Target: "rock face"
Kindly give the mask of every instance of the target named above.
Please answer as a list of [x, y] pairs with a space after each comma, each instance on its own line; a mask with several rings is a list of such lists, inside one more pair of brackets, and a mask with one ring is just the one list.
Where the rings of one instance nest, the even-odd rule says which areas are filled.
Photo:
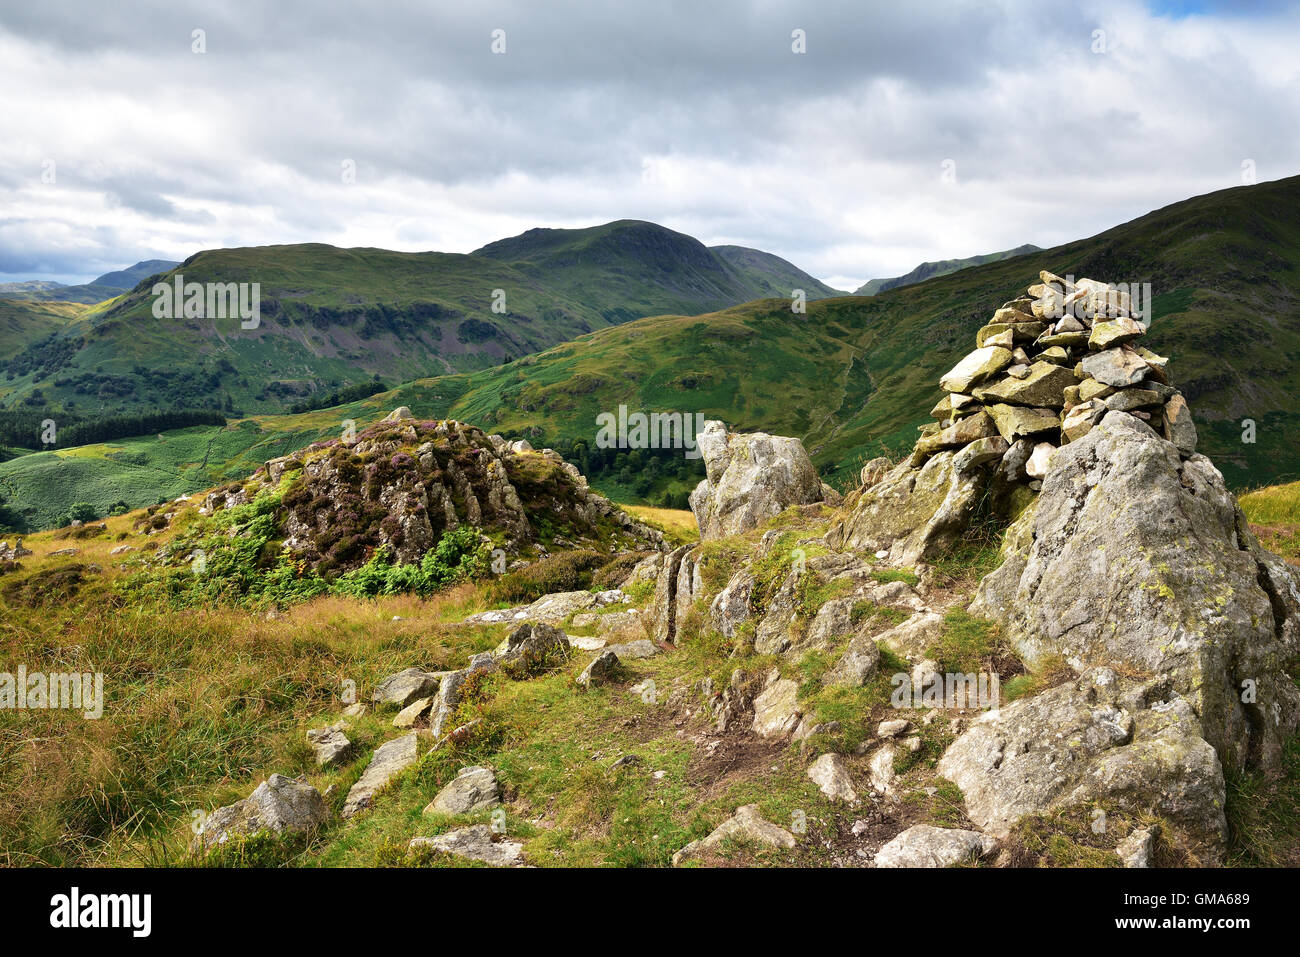
[[1123, 684], [1114, 671], [1095, 668], [1076, 681], [982, 714], [945, 752], [936, 770], [962, 788], [969, 818], [990, 834], [1005, 835], [1022, 816], [1093, 804], [1162, 816], [1179, 829], [1188, 848], [1207, 864], [1222, 861], [1227, 835], [1223, 770], [1214, 749], [1202, 737], [1201, 725], [1188, 701], [1174, 691], [1168, 678]]
[[198, 836], [199, 843], [205, 847], [220, 845], [236, 835], [249, 835], [263, 831], [278, 833], [307, 831], [325, 822], [330, 815], [319, 792], [304, 782], [274, 773], [256, 788], [249, 797], [215, 811], [206, 818]]
[[1179, 449], [1129, 413], [1110, 411], [1085, 437], [1056, 451], [1037, 503], [1007, 538], [1028, 542], [1023, 552], [1010, 551], [1001, 567], [983, 580], [973, 610], [1000, 619], [1020, 655], [1031, 665], [1049, 655], [1062, 655], [1077, 668], [1111, 662], [1170, 679], [1172, 690], [1186, 698], [1200, 718], [1204, 734], [1228, 768], [1274, 763], [1282, 737], [1300, 724], [1300, 693], [1288, 674], [1300, 660], [1300, 589], [1283, 563], [1259, 547], [1219, 472], [1201, 455], [1184, 458]]
[[[407, 416], [390, 417], [362, 431], [353, 441], [333, 440], [268, 462], [245, 483], [228, 486], [208, 496], [202, 510], [207, 514], [249, 501], [257, 491], [288, 478], [289, 484], [275, 518], [287, 546], [300, 558], [322, 572], [349, 570], [363, 563], [372, 549], [384, 547], [398, 564], [417, 562], [448, 531], [465, 525], [501, 533], [508, 555], [560, 542], [577, 547], [642, 549], [663, 547], [662, 534], [639, 523], [591, 489], [576, 468], [550, 449], [537, 451], [454, 420], [422, 421]], [[534, 513], [546, 513], [548, 536], [541, 535], [529, 517]]]
[[845, 514], [833, 524], [826, 541], [833, 547], [883, 553], [890, 564], [903, 565], [929, 560], [946, 551], [970, 525], [981, 502], [1011, 517], [1024, 500], [1017, 490], [1036, 491], [1057, 448], [1081, 439], [1111, 410], [1125, 411], [1152, 424], [1186, 459], [1194, 453], [1197, 434], [1184, 398], [1167, 382], [1166, 360], [1134, 344], [1147, 327], [1131, 315], [1129, 293], [1086, 278], [1075, 282], [1043, 271], [1027, 297], [1005, 303], [976, 335], [977, 348], [939, 380], [947, 394], [932, 410], [937, 423], [925, 426], [910, 457], [881, 478], [876, 470], [846, 502]]
[[743, 533], [757, 527], [789, 506], [824, 501], [826, 491], [801, 442], [795, 438], [774, 436], [763, 433], [736, 434], [728, 432], [722, 422], [710, 419], [696, 438], [706, 466], [706, 477], [690, 496], [690, 504], [704, 541]]
[[975, 831], [935, 827], [930, 825], [915, 825], [902, 832], [880, 849], [874, 860], [875, 866], [883, 868], [941, 868], [979, 858], [991, 850], [995, 842], [985, 835]]

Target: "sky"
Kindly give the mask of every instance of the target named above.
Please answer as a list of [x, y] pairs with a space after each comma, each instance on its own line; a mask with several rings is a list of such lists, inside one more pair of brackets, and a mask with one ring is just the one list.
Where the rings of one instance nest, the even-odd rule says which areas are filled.
[[44, 1], [0, 8], [0, 282], [40, 278], [76, 283], [143, 259], [183, 259], [205, 248], [305, 242], [461, 253], [536, 226], [581, 227], [621, 219], [648, 219], [712, 244], [740, 244], [776, 253], [839, 289], [906, 272], [922, 261], [974, 255], [1031, 243], [1047, 247], [1095, 233], [1195, 194], [1300, 174], [1300, 7], [1269, 3], [1127, 2], [780, 3], [443, 2], [113, 3]]

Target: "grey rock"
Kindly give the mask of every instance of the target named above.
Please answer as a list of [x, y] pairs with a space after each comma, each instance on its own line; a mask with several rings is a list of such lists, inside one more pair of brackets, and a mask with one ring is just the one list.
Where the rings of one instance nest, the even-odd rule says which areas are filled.
[[923, 824], [912, 826], [895, 837], [877, 852], [873, 863], [879, 868], [941, 868], [978, 859], [991, 851], [996, 845], [994, 839], [975, 831], [937, 827]]
[[1225, 797], [1223, 772], [1214, 749], [1202, 738], [1200, 725], [1188, 702], [1176, 695], [1143, 708], [1143, 698], [1126, 693], [1117, 675], [1108, 669], [1093, 669], [1076, 681], [980, 715], [941, 757], [937, 773], [961, 786], [969, 818], [990, 834], [1005, 836], [1022, 817], [1080, 806], [1116, 806], [1135, 813], [1153, 813], [1175, 823], [1183, 832], [1188, 846], [1208, 863], [1221, 862], [1227, 833], [1223, 810]]
[[372, 806], [375, 796], [395, 777], [416, 762], [418, 755], [418, 732], [411, 732], [403, 736], [389, 741], [379, 747], [374, 753], [370, 763], [361, 777], [349, 790], [341, 816], [348, 818]]
[[797, 700], [798, 685], [791, 679], [779, 679], [770, 683], [754, 700], [755, 715], [753, 725], [753, 731], [761, 737], [777, 737], [790, 734], [796, 729], [801, 715]]
[[590, 662], [576, 679], [578, 686], [587, 688], [607, 682], [617, 673], [619, 664], [619, 657], [613, 650], [605, 650]]
[[246, 798], [232, 805], [217, 809], [205, 818], [198, 835], [199, 846], [210, 847], [224, 844], [233, 836], [269, 832], [278, 834], [309, 831], [328, 821], [329, 813], [319, 792], [305, 782], [273, 773]]
[[431, 696], [437, 691], [443, 673], [428, 672], [421, 669], [412, 667], [384, 679], [372, 692], [372, 701], [381, 706], [393, 706], [404, 708], [419, 699]]
[[857, 804], [858, 797], [853, 787], [846, 759], [843, 755], [828, 753], [820, 756], [807, 770], [807, 776], [818, 785], [821, 792], [832, 801], [840, 801], [850, 804]]
[[321, 729], [309, 730], [306, 735], [309, 744], [314, 750], [317, 766], [333, 767], [346, 761], [351, 756], [352, 744], [344, 733], [344, 725], [337, 724]]
[[[1295, 669], [1300, 641], [1300, 588], [1285, 565], [1259, 546], [1219, 472], [1202, 455], [1183, 460], [1178, 450], [1128, 413], [1109, 412], [1091, 432], [1057, 451], [1033, 512], [1014, 524], [1007, 537], [1023, 544], [1005, 555], [1003, 564], [980, 583], [972, 612], [1001, 620], [1007, 637], [1030, 667], [1048, 656], [1062, 655], [1077, 669], [1114, 661], [1154, 675], [1170, 677], [1173, 689], [1190, 701], [1225, 766], [1237, 770], [1249, 763], [1271, 765], [1280, 753], [1282, 737], [1300, 725], [1300, 691], [1287, 673]], [[1243, 701], [1242, 688], [1251, 688], [1254, 700]]]
[[432, 838], [418, 837], [411, 840], [408, 845], [411, 851], [426, 847], [439, 852], [486, 863], [495, 866], [517, 866], [523, 863], [523, 844], [505, 840], [495, 841], [490, 825], [482, 824], [454, 830]]
[[461, 769], [457, 777], [440, 790], [433, 800], [425, 809], [425, 813], [468, 814], [500, 804], [500, 791], [495, 774], [488, 768], [480, 766], [469, 766]]
[[788, 831], [762, 818], [756, 805], [747, 805], [736, 810], [735, 814], [704, 838], [687, 845], [673, 855], [672, 862], [674, 867], [702, 856], [728, 839], [753, 842], [775, 848], [792, 849], [796, 843], [794, 836]]
[[696, 439], [706, 466], [706, 477], [689, 498], [703, 541], [740, 534], [753, 529], [790, 506], [821, 502], [824, 497], [822, 483], [802, 444], [797, 438], [774, 436], [763, 433], [736, 434], [728, 432], [722, 422], [710, 419]]

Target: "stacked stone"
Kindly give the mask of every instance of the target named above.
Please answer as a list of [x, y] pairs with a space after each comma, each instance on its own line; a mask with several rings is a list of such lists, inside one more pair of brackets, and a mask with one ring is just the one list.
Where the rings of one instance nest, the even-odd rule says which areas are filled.
[[1129, 293], [1090, 278], [1071, 282], [1043, 270], [1040, 283], [1029, 287], [1027, 296], [1005, 303], [977, 333], [976, 348], [939, 381], [946, 394], [931, 411], [938, 424], [924, 425], [909, 464], [917, 468], [939, 451], [957, 449], [953, 464], [960, 473], [994, 462], [1006, 481], [1027, 483], [1036, 491], [1053, 453], [1060, 445], [1080, 439], [1111, 410], [1125, 411], [1147, 422], [1188, 457], [1195, 452], [1196, 432], [1185, 398], [1167, 382], [1167, 360], [1135, 343], [1146, 331], [1146, 324], [1133, 316]]

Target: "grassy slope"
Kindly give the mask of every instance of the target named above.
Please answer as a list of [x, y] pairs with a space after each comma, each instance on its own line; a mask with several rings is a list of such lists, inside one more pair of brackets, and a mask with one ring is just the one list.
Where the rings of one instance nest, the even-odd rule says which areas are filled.
[[1008, 259], [1017, 256], [1038, 252], [1042, 250], [1030, 243], [1009, 250], [963, 258], [922, 263], [905, 275], [889, 278], [879, 278], [870, 280], [855, 291], [853, 295], [870, 296], [889, 290], [918, 283], [929, 279], [951, 274], [967, 268]]
[[[0, 711], [0, 741], [11, 742], [0, 768], [0, 864], [186, 864], [192, 816], [243, 797], [271, 773], [302, 774], [321, 790], [339, 785], [329, 804], [336, 813], [375, 746], [397, 735], [385, 713], [352, 719], [348, 733], [361, 752], [337, 770], [316, 769], [304, 741], [305, 730], [338, 720], [343, 681], [355, 681], [362, 697], [384, 676], [414, 664], [433, 669], [454, 667], [503, 638], [503, 627], [455, 628], [449, 624], [485, 606], [482, 590], [469, 584], [429, 598], [318, 599], [269, 618], [225, 607], [180, 610], [121, 602], [112, 595], [113, 582], [192, 520], [192, 504], [167, 531], [146, 538], [130, 531], [135, 515], [109, 519], [105, 533], [81, 539], [50, 531], [28, 539], [36, 554], [0, 580], [0, 655], [36, 671], [104, 671], [107, 708], [95, 722], [63, 711]], [[487, 812], [463, 818], [424, 815], [421, 808], [466, 764], [495, 767], [506, 792], [505, 831], [537, 865], [662, 866], [688, 841], [702, 836], [741, 805], [756, 802], [767, 819], [789, 827], [803, 815], [808, 831], [790, 853], [726, 845], [713, 860], [745, 865], [856, 863], [910, 823], [966, 827], [959, 790], [934, 776], [933, 766], [952, 734], [945, 721], [920, 726], [922, 749], [898, 763], [900, 801], [859, 837], [849, 830], [863, 811], [829, 803], [804, 774], [810, 755], [829, 749], [849, 754], [882, 717], [894, 717], [886, 679], [857, 689], [817, 690], [830, 657], [813, 653], [794, 663], [766, 657], [732, 657], [730, 645], [705, 629], [687, 625], [676, 650], [652, 659], [628, 661], [615, 684], [577, 694], [571, 681], [590, 656], [579, 654], [548, 675], [525, 681], [493, 681], [470, 699], [458, 719], [481, 718], [481, 733], [463, 746], [424, 760], [381, 795], [375, 809], [348, 823], [336, 819], [310, 842], [249, 846], [226, 862], [309, 866], [450, 865], [450, 860], [405, 855], [407, 840], [490, 819]], [[710, 732], [697, 683], [708, 677], [719, 687], [738, 665], [758, 675], [775, 666], [800, 683], [804, 707], [843, 728], [802, 756], [797, 745], [763, 741], [744, 732], [718, 737]], [[1296, 864], [1300, 754], [1295, 753], [1288, 777], [1232, 781], [1228, 811], [1235, 824], [1232, 864]], [[1117, 812], [1101, 845], [1080, 820], [1034, 819], [1023, 828], [1021, 853], [1054, 866], [1114, 866], [1114, 828], [1138, 825]], [[88, 561], [104, 566], [72, 597], [52, 592], [44, 604], [17, 599], [14, 586]], [[1243, 502], [1254, 518], [1300, 523], [1294, 490], [1269, 489]], [[761, 529], [738, 542], [713, 543], [705, 560], [711, 580], [725, 579], [730, 562], [762, 534]], [[940, 645], [952, 652], [983, 654], [967, 620], [951, 625]], [[818, 533], [818, 517], [778, 519], [786, 542]], [[865, 758], [850, 761], [859, 791], [865, 792]], [[880, 629], [907, 613], [884, 609]], [[107, 553], [121, 542], [138, 550], [123, 557]], [[50, 554], [70, 545], [82, 550], [73, 559]], [[611, 765], [628, 753], [640, 760], [619, 770]]]
[[[300, 397], [377, 375], [394, 382], [432, 374], [485, 368], [610, 324], [657, 313], [706, 311], [755, 298], [771, 290], [770, 274], [755, 268], [738, 268], [691, 238], [651, 224], [624, 221], [584, 230], [549, 230], [541, 247], [530, 232], [469, 255], [338, 248], [317, 244], [216, 250], [200, 253], [175, 269], [189, 282], [259, 282], [263, 321], [257, 330], [243, 330], [236, 319], [155, 319], [151, 291], [142, 284], [65, 331], [77, 344], [74, 354], [55, 368], [28, 372], [4, 383], [10, 404], [40, 387], [49, 403], [98, 401], [109, 410], [159, 406], [224, 407], [260, 412], [279, 411]], [[88, 374], [123, 377], [133, 391], [118, 389], [54, 384]], [[493, 311], [494, 289], [505, 290], [505, 315]], [[166, 383], [136, 372], [137, 366], [173, 377]]]
[[[78, 319], [87, 311], [83, 304], [70, 302], [13, 301], [0, 299], [0, 360], [6, 359], [20, 352], [28, 346], [64, 328]], [[0, 382], [0, 396], [5, 386]]]

